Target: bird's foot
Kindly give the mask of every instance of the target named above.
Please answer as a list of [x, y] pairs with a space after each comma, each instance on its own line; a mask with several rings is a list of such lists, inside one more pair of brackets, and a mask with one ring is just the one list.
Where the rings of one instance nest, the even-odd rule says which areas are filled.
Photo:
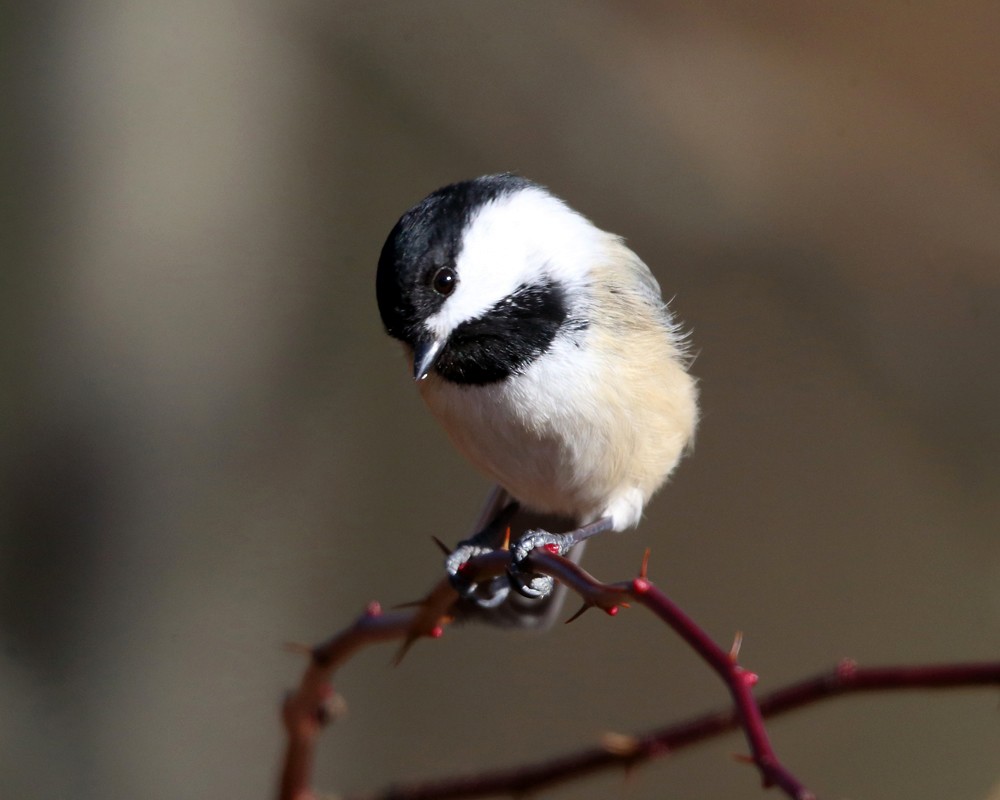
[[552, 577], [528, 572], [524, 567], [524, 562], [533, 550], [542, 547], [548, 548], [560, 555], [565, 555], [576, 542], [570, 534], [555, 534], [540, 530], [533, 530], [525, 533], [512, 547], [511, 566], [508, 573], [511, 583], [519, 593], [530, 598], [543, 598], [551, 594], [554, 588], [554, 581]]
[[531, 573], [524, 568], [524, 562], [534, 549], [544, 547], [561, 556], [565, 556], [575, 545], [591, 537], [613, 529], [612, 519], [605, 517], [579, 528], [560, 535], [541, 530], [528, 531], [513, 545], [511, 563], [509, 574], [512, 585], [523, 595], [530, 598], [546, 597], [554, 590], [554, 580], [550, 576]]
[[477, 556], [492, 553], [495, 548], [478, 544], [474, 539], [460, 543], [446, 558], [445, 565], [452, 585], [461, 596], [473, 601], [482, 608], [488, 609], [497, 607], [505, 601], [510, 591], [510, 584], [506, 576], [502, 575], [497, 576], [484, 583], [477, 583], [462, 575], [467, 562]]

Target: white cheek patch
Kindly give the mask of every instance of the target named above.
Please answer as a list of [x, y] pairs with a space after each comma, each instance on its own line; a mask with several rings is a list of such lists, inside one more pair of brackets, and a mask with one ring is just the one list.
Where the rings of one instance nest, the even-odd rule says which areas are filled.
[[486, 204], [474, 215], [466, 228], [456, 264], [458, 283], [455, 290], [438, 311], [426, 320], [426, 327], [439, 338], [445, 338], [461, 323], [479, 317], [523, 285], [535, 285], [547, 280], [555, 280], [567, 286], [586, 281], [591, 268], [602, 252], [604, 234], [583, 217], [540, 188], [528, 188]]

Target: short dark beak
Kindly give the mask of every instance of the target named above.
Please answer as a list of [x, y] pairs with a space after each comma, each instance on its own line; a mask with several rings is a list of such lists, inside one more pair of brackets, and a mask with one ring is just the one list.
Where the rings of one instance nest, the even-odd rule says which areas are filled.
[[418, 381], [423, 380], [427, 377], [443, 347], [443, 341], [435, 339], [419, 340], [414, 346], [414, 371], [413, 375], [414, 379]]

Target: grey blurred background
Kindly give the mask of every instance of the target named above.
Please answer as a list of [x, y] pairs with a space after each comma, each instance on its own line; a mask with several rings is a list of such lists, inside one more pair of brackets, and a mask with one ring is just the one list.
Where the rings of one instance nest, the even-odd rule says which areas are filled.
[[[604, 228], [623, 234], [653, 269], [693, 335], [705, 412], [696, 451], [653, 505], [639, 531], [591, 546], [585, 565], [607, 580], [631, 577], [646, 546], [653, 547], [652, 575], [722, 643], [744, 630], [743, 659], [767, 689], [854, 656], [864, 663], [982, 660], [1000, 656], [1000, 53], [997, 3], [383, 2], [43, 2], [5, 10], [2, 28], [2, 268], [0, 276], [0, 783], [5, 797], [142, 798], [270, 797], [282, 747], [277, 708], [303, 665], [280, 648], [285, 640], [317, 641], [345, 624], [373, 597], [389, 604], [417, 598], [440, 574], [431, 533], [453, 542], [466, 533], [487, 485], [458, 458], [419, 403], [395, 344], [382, 335], [373, 296], [373, 272], [382, 240], [401, 211], [444, 182], [511, 168], [548, 185]], [[516, 763], [593, 743], [604, 731], [634, 732], [727, 702], [722, 685], [670, 634], [637, 608], [612, 620], [597, 613], [538, 637], [465, 627], [417, 647], [399, 669], [389, 668], [390, 649], [367, 651], [337, 681], [352, 710], [321, 741], [318, 788], [347, 793], [410, 778]], [[1000, 791], [1000, 726], [994, 693], [982, 692], [849, 698], [775, 721], [770, 730], [785, 761], [826, 798], [984, 798]], [[762, 797], [754, 772], [728, 757], [746, 747], [736, 735], [638, 771], [625, 786], [619, 773], [544, 794], [548, 797]]]

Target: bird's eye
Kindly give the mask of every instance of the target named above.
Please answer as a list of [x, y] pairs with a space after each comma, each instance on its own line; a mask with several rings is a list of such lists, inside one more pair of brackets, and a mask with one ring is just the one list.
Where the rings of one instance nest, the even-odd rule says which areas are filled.
[[431, 281], [431, 285], [435, 292], [443, 296], [447, 296], [451, 294], [457, 286], [458, 280], [458, 276], [453, 268], [445, 266], [438, 269], [433, 275]]

